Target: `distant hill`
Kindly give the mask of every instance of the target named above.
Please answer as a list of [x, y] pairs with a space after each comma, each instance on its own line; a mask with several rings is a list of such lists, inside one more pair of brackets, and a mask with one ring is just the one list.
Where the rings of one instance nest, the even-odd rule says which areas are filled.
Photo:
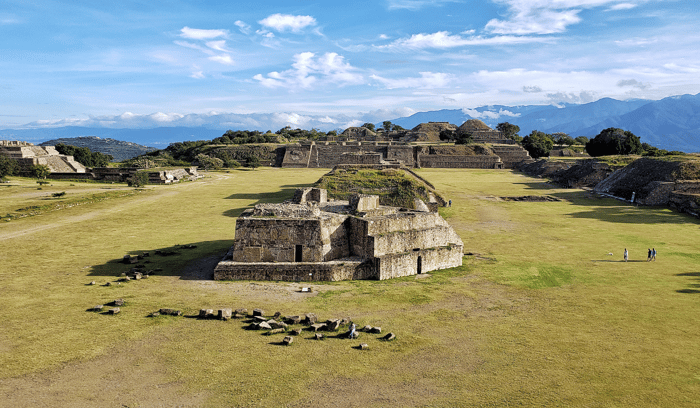
[[700, 94], [668, 97], [658, 101], [640, 100], [619, 101], [609, 98], [604, 98], [594, 102], [579, 105], [565, 104], [557, 106], [551, 105], [503, 106], [486, 106], [470, 110], [443, 110], [417, 113], [408, 117], [394, 119], [390, 121], [405, 128], [411, 128], [421, 123], [433, 121], [445, 121], [458, 125], [472, 118], [480, 119], [493, 128], [500, 122], [509, 122], [522, 128], [519, 133], [523, 137], [535, 129], [548, 133], [561, 132], [568, 133], [571, 137], [582, 136], [592, 137], [609, 127], [616, 127], [628, 130], [640, 137], [642, 141], [663, 149], [690, 152], [700, 152]]
[[61, 143], [78, 147], [87, 147], [92, 151], [112, 155], [115, 161], [119, 162], [125, 160], [156, 150], [155, 148], [141, 145], [135, 143], [122, 141], [109, 138], [103, 138], [91, 136], [86, 137], [64, 138], [53, 139], [39, 144], [42, 146], [54, 146]]

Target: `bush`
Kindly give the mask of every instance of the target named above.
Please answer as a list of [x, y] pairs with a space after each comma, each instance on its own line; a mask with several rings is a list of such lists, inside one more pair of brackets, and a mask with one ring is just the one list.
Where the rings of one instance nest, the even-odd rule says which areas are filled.
[[522, 141], [522, 145], [529, 153], [531, 157], [536, 158], [544, 157], [548, 156], [553, 147], [554, 142], [550, 136], [541, 131], [533, 130], [530, 135], [524, 137]]
[[29, 168], [30, 174], [34, 177], [38, 179], [45, 179], [51, 172], [49, 167], [45, 165], [34, 165]]
[[8, 176], [16, 175], [19, 171], [19, 167], [16, 160], [10, 158], [4, 155], [0, 151], [0, 179], [4, 179], [7, 175]]
[[133, 187], [140, 187], [145, 185], [148, 184], [148, 173], [139, 171], [140, 172], [137, 172], [133, 175], [126, 179], [127, 185]]
[[57, 192], [52, 194], [52, 197], [57, 198], [58, 198], [62, 197], [66, 195], [66, 192], [64, 191], [62, 192]]
[[203, 167], [205, 170], [214, 169], [219, 169], [223, 167], [224, 161], [218, 158], [209, 156], [205, 154], [201, 153], [195, 157], [195, 161], [199, 167]]
[[61, 154], [72, 156], [78, 162], [87, 167], [93, 168], [98, 167], [106, 167], [113, 158], [113, 156], [101, 153], [102, 152], [93, 152], [87, 147], [78, 147], [60, 143], [55, 146], [57, 151]]
[[642, 154], [643, 150], [640, 138], [636, 136], [632, 133], [618, 128], [607, 128], [586, 144], [586, 150], [588, 154], [594, 157], [608, 155], [619, 155]]

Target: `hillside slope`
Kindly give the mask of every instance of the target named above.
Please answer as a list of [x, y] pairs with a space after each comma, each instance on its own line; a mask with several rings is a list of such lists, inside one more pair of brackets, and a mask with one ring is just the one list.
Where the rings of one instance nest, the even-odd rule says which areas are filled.
[[122, 141], [109, 138], [103, 138], [91, 136], [86, 137], [64, 138], [53, 139], [39, 144], [42, 146], [54, 146], [61, 143], [78, 147], [87, 147], [93, 152], [99, 152], [113, 156], [113, 161], [119, 162], [156, 150], [155, 148], [141, 145], [135, 143]]

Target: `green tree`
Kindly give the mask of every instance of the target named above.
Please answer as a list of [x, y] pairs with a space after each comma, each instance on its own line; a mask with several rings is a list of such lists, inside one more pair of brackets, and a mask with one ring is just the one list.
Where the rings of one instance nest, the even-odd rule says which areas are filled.
[[608, 128], [600, 132], [600, 133], [586, 144], [586, 150], [588, 154], [594, 157], [606, 155], [619, 155], [642, 154], [643, 150], [640, 138], [636, 136], [631, 132], [616, 128]]
[[205, 170], [214, 169], [218, 169], [222, 168], [224, 164], [223, 160], [218, 158], [209, 156], [203, 153], [199, 153], [195, 158], [196, 163], [197, 162], [199, 167], [203, 167]]
[[4, 179], [7, 176], [11, 176], [16, 174], [19, 170], [19, 166], [16, 160], [10, 158], [4, 155], [0, 151], [0, 179]]
[[375, 125], [371, 123], [365, 123], [361, 126], [373, 131], [375, 130]]
[[395, 124], [394, 124], [392, 128], [392, 130], [397, 132], [404, 131], [405, 129], [399, 125]]
[[113, 156], [101, 153], [102, 152], [93, 152], [87, 147], [78, 147], [61, 143], [58, 143], [55, 147], [58, 152], [65, 155], [73, 156], [76, 161], [87, 167], [93, 168], [98, 167], [106, 167], [113, 158]]
[[383, 121], [382, 126], [385, 132], [390, 132], [392, 128], [392, 123], [389, 121]]
[[576, 144], [583, 145], [585, 146], [588, 142], [589, 141], [588, 137], [584, 136], [579, 136], [574, 139], [576, 143]]
[[455, 137], [455, 131], [450, 129], [442, 129], [439, 135], [440, 140], [446, 141], [453, 140]]
[[467, 132], [465, 133], [457, 133], [455, 137], [455, 144], [463, 144], [465, 145], [473, 143], [473, 136], [471, 133]]
[[[508, 122], [502, 122], [504, 123], [499, 123], [496, 127], [497, 130], [502, 133], [504, 137], [512, 140], [516, 140], [521, 138], [517, 135], [520, 130], [519, 126], [511, 124]], [[516, 135], [519, 138], [515, 139]]]
[[49, 167], [45, 165], [38, 164], [36, 165], [32, 165], [29, 170], [30, 170], [30, 174], [34, 177], [38, 179], [45, 179], [51, 172]]
[[575, 140], [567, 134], [563, 132], [557, 132], [550, 135], [555, 143], [555, 144], [562, 145], [573, 146], [571, 145], [575, 144]]
[[129, 186], [136, 187], [140, 187], [145, 185], [148, 184], [148, 173], [143, 171], [137, 171], [131, 176], [126, 179], [127, 185]]
[[252, 168], [254, 169], [261, 166], [261, 164], [259, 158], [256, 156], [252, 155], [248, 157], [246, 163], [246, 167]]
[[553, 147], [554, 143], [551, 137], [543, 132], [535, 130], [533, 130], [530, 135], [524, 137], [522, 141], [522, 145], [529, 153], [531, 157], [536, 158], [544, 157], [548, 156]]

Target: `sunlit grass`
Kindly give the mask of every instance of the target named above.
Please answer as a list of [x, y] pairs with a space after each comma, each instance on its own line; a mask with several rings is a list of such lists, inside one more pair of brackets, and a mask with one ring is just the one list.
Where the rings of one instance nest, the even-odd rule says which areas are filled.
[[[180, 384], [182, 396], [204, 392], [209, 406], [343, 406], [347, 394], [367, 406], [697, 406], [700, 389], [700, 354], [696, 353], [700, 329], [700, 230], [698, 220], [663, 208], [633, 207], [615, 200], [591, 198], [579, 190], [561, 189], [509, 171], [425, 169], [418, 171], [454, 204], [440, 210], [461, 236], [467, 253], [464, 266], [418, 278], [409, 277], [386, 281], [314, 283], [314, 295], [296, 298], [283, 289], [288, 283], [206, 282], [181, 279], [182, 268], [201, 258], [221, 256], [233, 242], [236, 215], [258, 202], [279, 202], [291, 197], [296, 187], [313, 184], [326, 170], [264, 169], [211, 173], [207, 179], [181, 185], [150, 187], [142, 194], [66, 209], [0, 224], [0, 380], [23, 375], [61, 376], [62, 370], [118, 351], [139, 354], [139, 341], [155, 345], [148, 350], [166, 381]], [[333, 337], [316, 342], [307, 331], [288, 348], [276, 345], [284, 335], [264, 336], [237, 320], [224, 322], [165, 316], [145, 317], [163, 306], [194, 314], [202, 307], [261, 307], [270, 315], [276, 311], [286, 314], [317, 313], [322, 319], [348, 317], [361, 326], [369, 324], [397, 334], [395, 342], [380, 342], [377, 335], [363, 334], [360, 340], [371, 345], [367, 352], [351, 349], [356, 343]], [[131, 267], [114, 261], [126, 254], [138, 254], [149, 251], [147, 268], [164, 270], [147, 280], [104, 287]], [[32, 180], [18, 180], [18, 187], [0, 188], [0, 208], [20, 208], [38, 199], [20, 194], [36, 190]], [[121, 314], [111, 317], [84, 310], [120, 297], [126, 301]], [[504, 202], [495, 196], [549, 195], [563, 199], [559, 202]], [[658, 250], [657, 262], [645, 262], [649, 246]], [[155, 256], [155, 249], [173, 248], [178, 255]], [[127, 367], [131, 377], [143, 374], [146, 367]], [[630, 262], [621, 262], [624, 248], [630, 250]], [[69, 183], [53, 188], [72, 194]], [[198, 248], [177, 249], [188, 243]], [[171, 405], [181, 400], [174, 394]]]

